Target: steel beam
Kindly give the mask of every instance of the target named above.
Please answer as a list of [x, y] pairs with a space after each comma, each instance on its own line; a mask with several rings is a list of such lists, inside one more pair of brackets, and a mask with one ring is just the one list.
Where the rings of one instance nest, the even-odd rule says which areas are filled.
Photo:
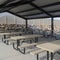
[[35, 19], [40, 19], [49, 18], [51, 18], [47, 16], [45, 17], [41, 17], [31, 18], [27, 18], [28, 20]]
[[30, 5], [31, 5], [37, 9], [43, 12], [49, 16], [52, 17], [54, 17], [46, 11], [40, 7], [39, 7], [35, 4], [31, 2]]
[[[44, 14], [44, 12], [39, 12], [41, 13], [30, 14], [26, 15], [22, 15], [25, 16], [32, 16], [37, 15]], [[50, 13], [60, 12], [60, 10], [56, 10], [52, 11], [46, 11]]]
[[10, 10], [18, 6], [25, 5], [23, 4], [28, 4], [33, 1], [35, 0], [30, 1], [32, 0], [28, 1], [23, 0], [25, 1], [20, 1], [13, 3], [7, 5], [2, 7], [2, 10], [1, 8], [0, 12], [3, 11], [1, 12], [8, 10]]
[[[23, 13], [23, 12], [28, 12], [28, 11], [31, 11], [34, 10], [34, 8], [31, 9], [25, 10], [24, 11], [19, 11], [15, 13]], [[36, 8], [35, 9], [36, 9]]]
[[[60, 5], [60, 2], [54, 2], [56, 3], [49, 4], [42, 6], [39, 7], [43, 8], [49, 7], [53, 6]], [[36, 10], [36, 8], [32, 8], [32, 9], [25, 10], [23, 11], [19, 11], [15, 13], [21, 13], [29, 11]]]
[[21, 5], [30, 3], [31, 2], [35, 0], [27, 1], [29, 0], [24, 1], [26, 0], [20, 0], [22, 1], [18, 1], [14, 3], [11, 3], [3, 7], [4, 8], [8, 8], [9, 7]]
[[19, 17], [24, 18], [22, 19], [27, 20], [26, 18], [22, 16], [17, 14], [10, 11], [7, 11], [7, 12]]
[[51, 36], [53, 36], [54, 30], [54, 18], [51, 18]]
[[8, 0], [6, 1], [0, 5], [0, 8], [4, 7], [4, 6], [13, 1], [15, 0]]
[[28, 20], [25, 20], [26, 24], [26, 29], [28, 26]]

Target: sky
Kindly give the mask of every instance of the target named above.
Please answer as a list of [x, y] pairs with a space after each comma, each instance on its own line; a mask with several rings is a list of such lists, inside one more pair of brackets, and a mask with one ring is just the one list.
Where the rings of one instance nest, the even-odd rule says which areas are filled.
[[5, 12], [4, 13], [0, 13], [0, 17], [9, 15], [13, 15], [12, 14]]

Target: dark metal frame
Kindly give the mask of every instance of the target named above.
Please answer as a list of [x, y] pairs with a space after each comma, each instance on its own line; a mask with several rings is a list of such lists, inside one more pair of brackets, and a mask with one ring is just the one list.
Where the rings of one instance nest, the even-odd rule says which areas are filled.
[[26, 52], [26, 47], [25, 49], [24, 47], [22, 52], [19, 48], [19, 52], [21, 52], [23, 54], [27, 53]]
[[1, 8], [8, 4], [9, 3], [15, 1], [13, 0], [8, 0], [6, 1], [0, 5], [0, 9]]
[[47, 51], [47, 60], [49, 60], [49, 51]]
[[39, 55], [37, 53], [36, 57], [37, 55], [37, 60], [39, 60]]
[[[33, 9], [25, 10], [25, 11], [21, 11], [20, 14], [21, 12], [27, 12], [27, 11], [35, 10], [35, 9], [41, 10], [43, 13], [47, 14], [49, 16], [52, 17], [52, 15], [48, 12], [42, 9], [42, 8], [45, 8], [45, 7], [50, 7], [50, 6], [60, 5], [60, 2], [52, 3], [52, 4], [49, 4], [44, 6], [40, 6], [39, 8], [37, 5], [34, 4], [34, 3], [32, 3], [32, 1], [27, 1], [27, 2], [23, 0], [23, 1], [18, 1], [14, 3], [10, 3], [10, 2], [12, 2], [12, 1], [5, 1], [3, 4], [0, 5], [4, 7], [2, 7], [3, 8], [3, 11], [10, 10], [10, 9], [13, 9], [14, 7], [20, 6], [25, 4], [30, 4], [31, 6], [33, 6]], [[8, 3], [10, 3], [9, 5]], [[9, 8], [7, 9], [7, 8]], [[53, 12], [55, 12], [53, 11]], [[16, 14], [18, 14], [16, 13]], [[13, 0], [14, 1], [14, 0]], [[34, 1], [34, 0], [33, 0]], [[20, 3], [21, 3], [21, 4]], [[6, 9], [5, 8], [6, 8]], [[5, 10], [4, 10], [5, 9]], [[27, 19], [28, 19], [28, 18]]]
[[28, 20], [27, 19], [25, 20], [26, 24], [26, 28], [28, 28]]
[[[54, 56], [56, 53], [60, 55], [60, 52], [58, 51], [54, 53], [50, 52], [50, 53], [49, 55], [49, 51], [47, 51], [47, 60], [49, 60], [49, 56], [50, 54], [51, 60], [53, 60]], [[37, 60], [39, 60], [39, 54], [36, 55]]]
[[[30, 14], [26, 15], [22, 15], [25, 16], [32, 16], [37, 15], [44, 14], [44, 12], [39, 12], [41, 13]], [[48, 11], [46, 12], [53, 13], [60, 12], [60, 10], [56, 10], [52, 11]], [[58, 15], [58, 17], [59, 17], [59, 16]]]
[[10, 11], [7, 11], [7, 12], [19, 17], [23, 18], [24, 20], [28, 20], [26, 18], [17, 14]]
[[40, 7], [39, 7], [35, 4], [33, 3], [31, 3], [29, 4], [36, 8], [40, 11], [44, 12], [46, 14], [51, 17], [54, 17], [46, 11]]
[[7, 42], [3, 40], [6, 39], [6, 35], [3, 35], [2, 40], [2, 42], [6, 43], [4, 42]]
[[53, 60], [53, 57], [54, 55], [51, 51], [51, 60]]
[[53, 36], [54, 30], [54, 20], [55, 19], [51, 18], [51, 36]]
[[[53, 60], [54, 55], [55, 54], [51, 52], [51, 60]], [[47, 53], [47, 60], [49, 60], [49, 55], [50, 55], [48, 50]], [[37, 60], [39, 60], [39, 54], [36, 55]]]
[[[42, 8], [50, 7], [51, 6], [60, 5], [60, 2], [55, 2], [57, 3], [53, 3], [48, 5], [40, 6]], [[35, 10], [36, 10], [36, 8], [32, 8], [32, 9], [25, 10], [23, 11], [19, 11], [15, 13], [21, 13], [30, 11]]]
[[[29, 4], [31, 2], [35, 0], [29, 0], [31, 1], [25, 0], [27, 1], [22, 0], [20, 1], [18, 1], [14, 3], [11, 3], [10, 2], [12, 1], [6, 1], [2, 7], [1, 6], [2, 11], [1, 9], [0, 12], [4, 12], [4, 11], [13, 9], [14, 8], [25, 4]], [[10, 3], [11, 4], [7, 4], [9, 3]]]
[[19, 50], [18, 47], [19, 45], [20, 47], [20, 40], [17, 40], [17, 47], [15, 48], [15, 44], [13, 42], [13, 47], [14, 49]]
[[[49, 51], [47, 51], [47, 60], [49, 60]], [[36, 60], [39, 60], [39, 54], [36, 55]], [[51, 53], [51, 60], [53, 60], [53, 53]]]
[[[53, 60], [55, 53], [52, 53], [52, 52], [49, 54], [49, 50], [48, 52], [47, 50], [47, 60], [49, 60], [49, 55], [50, 55], [51, 56], [51, 60]], [[39, 60], [39, 54], [36, 55], [37, 60]], [[60, 54], [59, 52], [56, 53]]]

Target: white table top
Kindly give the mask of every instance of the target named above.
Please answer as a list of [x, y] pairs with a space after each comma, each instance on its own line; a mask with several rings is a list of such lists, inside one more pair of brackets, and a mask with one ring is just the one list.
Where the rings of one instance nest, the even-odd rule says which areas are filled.
[[9, 33], [0, 33], [0, 35], [7, 35], [11, 33]]
[[30, 35], [26, 35], [20, 36], [15, 36], [10, 38], [11, 40], [15, 40], [26, 39], [38, 37], [41, 37], [43, 35], [39, 35], [34, 34]]
[[37, 47], [50, 52], [54, 53], [60, 50], [60, 45], [59, 45], [52, 43], [45, 43], [37, 45]]
[[60, 40], [54, 40], [56, 41], [51, 41], [51, 43], [55, 44], [60, 45]]
[[12, 32], [10, 33], [0, 33], [0, 35], [5, 35], [16, 34], [22, 34], [24, 32]]

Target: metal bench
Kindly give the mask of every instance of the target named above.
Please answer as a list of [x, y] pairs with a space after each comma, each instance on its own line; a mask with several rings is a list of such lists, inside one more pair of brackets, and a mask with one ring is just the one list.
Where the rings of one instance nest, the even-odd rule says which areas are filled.
[[37, 60], [39, 60], [39, 53], [41, 53], [45, 51], [41, 49], [37, 49], [31, 52], [29, 52], [31, 53], [29, 54], [36, 55]]
[[[25, 44], [23, 46], [23, 44], [20, 46], [18, 46], [19, 51], [24, 54], [25, 54], [26, 50], [26, 48], [34, 46], [35, 46], [39, 43], [33, 43], [29, 44], [27, 43]], [[19, 49], [23, 48], [25, 50], [23, 52]]]

